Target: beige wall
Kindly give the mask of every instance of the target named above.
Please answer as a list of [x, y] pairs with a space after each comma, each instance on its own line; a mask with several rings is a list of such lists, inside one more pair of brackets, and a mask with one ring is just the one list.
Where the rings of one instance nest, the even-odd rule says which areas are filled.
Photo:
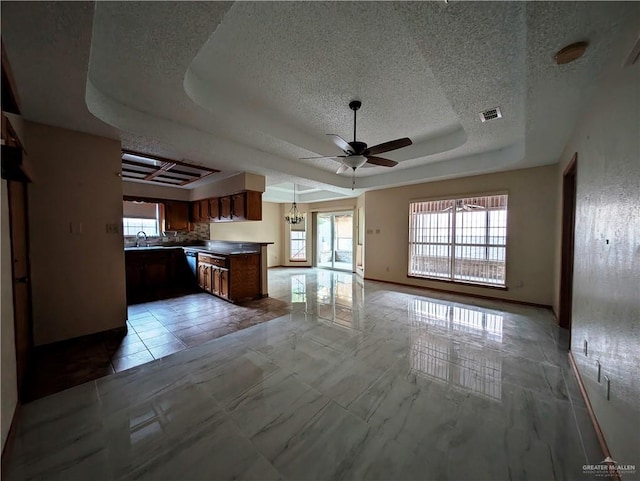
[[[122, 213], [122, 180], [117, 174], [121, 171], [120, 143], [113, 140], [35, 123], [26, 123], [26, 145], [36, 173], [36, 180], [29, 188], [29, 216], [33, 311], [34, 343], [39, 345], [124, 326], [126, 318], [125, 279], [123, 241], [121, 233]], [[115, 233], [107, 233], [107, 224], [118, 226]]]
[[[585, 106], [586, 115], [578, 125], [561, 159], [556, 182], [558, 194], [557, 212], [561, 212], [562, 173], [577, 151], [577, 181], [571, 349], [591, 402], [613, 458], [620, 463], [639, 465], [640, 425], [640, 254], [640, 62], [631, 67], [621, 67], [618, 56], [612, 56], [612, 65], [592, 102]], [[559, 228], [556, 237], [556, 261], [554, 283], [554, 307], [558, 313], [559, 302], [560, 254], [561, 232]], [[611, 378], [611, 400], [606, 400], [606, 383], [597, 381], [596, 359], [601, 362], [603, 376]], [[588, 340], [588, 355], [584, 356], [583, 343]], [[628, 46], [634, 38], [628, 38]]]
[[[552, 301], [553, 265], [555, 240], [556, 192], [555, 185], [556, 165], [463, 178], [367, 192], [365, 196], [365, 277], [368, 278], [506, 299], [549, 305]], [[486, 194], [509, 191], [507, 257], [507, 290], [467, 286], [407, 277], [408, 257], [408, 207], [411, 200]]]
[[267, 266], [269, 267], [282, 265], [282, 249], [281, 226], [283, 221], [280, 215], [280, 205], [275, 203], [263, 202], [262, 207], [262, 221], [226, 222], [210, 223], [210, 239], [217, 240], [259, 242], [274, 242], [274, 245], [269, 245], [267, 249], [268, 253]]
[[135, 196], [159, 199], [188, 201], [190, 197], [190, 190], [173, 187], [141, 183], [137, 182], [123, 181], [122, 184], [122, 195], [129, 196]]
[[190, 191], [190, 200], [197, 200], [228, 195], [247, 190], [262, 192], [265, 190], [265, 176], [243, 172], [219, 181], [210, 183], [196, 188]]
[[10, 426], [17, 403], [17, 385], [16, 362], [14, 334], [12, 262], [8, 202], [7, 181], [1, 180], [1, 189], [0, 205], [1, 213], [0, 241], [1, 253], [1, 277], [0, 281], [1, 293], [1, 328], [0, 332], [1, 352], [1, 383], [0, 424], [2, 448], [4, 448]]

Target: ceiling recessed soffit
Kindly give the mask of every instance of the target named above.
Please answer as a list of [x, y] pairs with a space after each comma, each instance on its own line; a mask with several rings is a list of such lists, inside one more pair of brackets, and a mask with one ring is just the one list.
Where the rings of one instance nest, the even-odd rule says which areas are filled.
[[191, 183], [202, 179], [220, 171], [207, 167], [194, 165], [186, 162], [168, 159], [160, 157], [127, 150], [122, 150], [122, 176], [123, 180], [143, 181], [162, 185], [185, 186]]

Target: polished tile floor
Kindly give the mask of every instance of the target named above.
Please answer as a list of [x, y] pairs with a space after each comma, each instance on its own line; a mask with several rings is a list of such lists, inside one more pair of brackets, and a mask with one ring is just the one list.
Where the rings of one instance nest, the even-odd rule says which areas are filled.
[[311, 269], [271, 269], [269, 276], [271, 296], [291, 305], [288, 314], [160, 359], [24, 405], [7, 467], [9, 479], [123, 479], [182, 480], [254, 479], [517, 480], [583, 479], [582, 464], [602, 461], [593, 429], [566, 357], [566, 342], [548, 310], [456, 296], [361, 280], [350, 274]]
[[37, 399], [98, 378], [128, 369], [204, 343], [228, 334], [287, 314], [289, 303], [270, 298], [261, 299], [238, 304], [233, 304], [205, 293], [194, 293], [179, 297], [129, 306], [127, 332], [91, 335], [35, 348], [32, 370], [28, 378], [26, 395], [29, 400]]

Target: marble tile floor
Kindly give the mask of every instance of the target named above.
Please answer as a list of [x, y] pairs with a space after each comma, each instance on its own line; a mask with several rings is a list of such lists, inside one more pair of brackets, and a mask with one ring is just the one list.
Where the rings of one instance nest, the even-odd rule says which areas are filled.
[[90, 381], [143, 364], [204, 343], [216, 338], [286, 314], [288, 310], [288, 303], [269, 298], [261, 299], [240, 304], [233, 304], [205, 293], [196, 293], [179, 297], [129, 306], [128, 311], [127, 332], [123, 334], [110, 333], [87, 336], [36, 348], [27, 386], [27, 398], [33, 400]]
[[81, 480], [93, 479], [206, 480], [238, 479], [343, 480], [369, 479], [392, 480], [560, 480], [583, 479], [582, 464], [602, 462], [597, 439], [566, 357], [567, 341], [548, 310], [365, 281], [349, 274], [311, 269], [271, 269], [269, 279], [272, 298], [291, 304], [289, 314], [32, 402], [22, 407], [6, 469], [10, 480], [41, 479]]

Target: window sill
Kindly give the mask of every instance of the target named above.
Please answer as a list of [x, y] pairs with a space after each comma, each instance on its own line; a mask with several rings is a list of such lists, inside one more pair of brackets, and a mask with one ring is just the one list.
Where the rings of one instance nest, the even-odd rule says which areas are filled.
[[503, 291], [508, 291], [509, 289], [505, 284], [505, 286], [486, 284], [469, 282], [436, 278], [408, 275], [407, 274], [407, 278], [429, 281], [443, 283], [453, 285], [459, 285], [473, 287], [485, 288]]
[[304, 263], [309, 262], [305, 259], [290, 259], [289, 262], [298, 263]]

